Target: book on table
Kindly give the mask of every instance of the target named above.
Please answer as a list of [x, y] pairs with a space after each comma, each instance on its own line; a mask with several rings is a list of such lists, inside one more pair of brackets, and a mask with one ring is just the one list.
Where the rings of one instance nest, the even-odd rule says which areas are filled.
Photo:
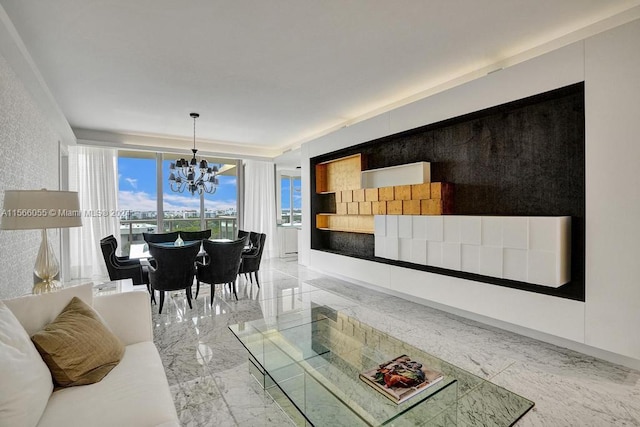
[[393, 401], [399, 404], [429, 388], [443, 379], [443, 374], [425, 367], [421, 362], [412, 360], [408, 355], [402, 355], [383, 363], [374, 368], [363, 372], [359, 375], [362, 380]]

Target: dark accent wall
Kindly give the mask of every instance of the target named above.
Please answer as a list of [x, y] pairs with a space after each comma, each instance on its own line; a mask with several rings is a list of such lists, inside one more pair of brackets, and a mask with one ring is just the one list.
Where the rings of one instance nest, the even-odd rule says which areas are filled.
[[[585, 153], [584, 82], [378, 139], [320, 156], [311, 159], [311, 199], [312, 225], [311, 248], [412, 268], [567, 298], [584, 301], [585, 241]], [[315, 195], [315, 164], [357, 153], [365, 155], [368, 170], [422, 161], [431, 162], [431, 178], [433, 182], [446, 181], [455, 184], [454, 212], [461, 215], [572, 216], [572, 281], [557, 289], [512, 281], [383, 259], [374, 257], [373, 235], [316, 230], [314, 214], [333, 210], [331, 195]]]

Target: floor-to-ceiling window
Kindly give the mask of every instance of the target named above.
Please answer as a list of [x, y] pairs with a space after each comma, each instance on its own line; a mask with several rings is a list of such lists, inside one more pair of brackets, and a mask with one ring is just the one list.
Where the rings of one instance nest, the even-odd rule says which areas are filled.
[[237, 192], [236, 161], [225, 159], [206, 159], [219, 167], [218, 184], [215, 193], [192, 194], [186, 189], [182, 192], [173, 191], [168, 180], [170, 172], [169, 165], [178, 158], [177, 154], [128, 151], [120, 151], [118, 160], [119, 188], [119, 210], [123, 212], [120, 218], [121, 230], [122, 254], [129, 254], [129, 245], [142, 242], [142, 232], [193, 231], [207, 228], [212, 230], [212, 237], [221, 238], [234, 238], [237, 233]]
[[286, 225], [300, 225], [302, 218], [302, 208], [301, 203], [302, 199], [301, 194], [301, 177], [285, 172], [280, 173], [280, 216], [281, 224]]
[[118, 209], [120, 213], [120, 224], [121, 252], [128, 255], [130, 244], [143, 241], [142, 232], [155, 232], [158, 223], [157, 200], [158, 195], [156, 175], [157, 174], [156, 157], [155, 153], [143, 152], [124, 151], [119, 153], [118, 162]]

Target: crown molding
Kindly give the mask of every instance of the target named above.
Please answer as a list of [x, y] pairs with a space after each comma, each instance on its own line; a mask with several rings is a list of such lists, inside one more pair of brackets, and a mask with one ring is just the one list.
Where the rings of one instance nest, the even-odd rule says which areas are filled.
[[[119, 133], [89, 129], [73, 129], [78, 144], [107, 147], [125, 150], [135, 150], [182, 154], [189, 154], [193, 143], [191, 139], [175, 138], [157, 135], [146, 135]], [[246, 159], [266, 161], [271, 161], [282, 152], [278, 149], [216, 141], [198, 140], [196, 144], [198, 154], [233, 159]]]

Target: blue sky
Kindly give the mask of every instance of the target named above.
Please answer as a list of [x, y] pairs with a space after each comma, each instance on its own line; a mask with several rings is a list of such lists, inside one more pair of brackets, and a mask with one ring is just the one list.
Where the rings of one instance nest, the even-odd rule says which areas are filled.
[[[282, 178], [281, 181], [282, 200], [281, 209], [290, 209], [290, 201], [288, 196], [290, 193], [290, 182], [289, 178]], [[300, 190], [301, 182], [300, 178], [296, 178], [294, 181], [294, 195], [293, 197], [294, 209], [301, 209], [301, 203], [302, 199]]]
[[[156, 159], [128, 158], [119, 157], [118, 161], [119, 193], [119, 209], [124, 210], [155, 211], [157, 195], [156, 180]], [[168, 180], [170, 160], [164, 160], [163, 165], [163, 190], [164, 210], [168, 211], [175, 210], [199, 210], [199, 199], [198, 195], [192, 196], [189, 192], [177, 193], [170, 190]], [[205, 209], [227, 209], [236, 207], [236, 176], [219, 176], [220, 184], [214, 195], [205, 194]]]

